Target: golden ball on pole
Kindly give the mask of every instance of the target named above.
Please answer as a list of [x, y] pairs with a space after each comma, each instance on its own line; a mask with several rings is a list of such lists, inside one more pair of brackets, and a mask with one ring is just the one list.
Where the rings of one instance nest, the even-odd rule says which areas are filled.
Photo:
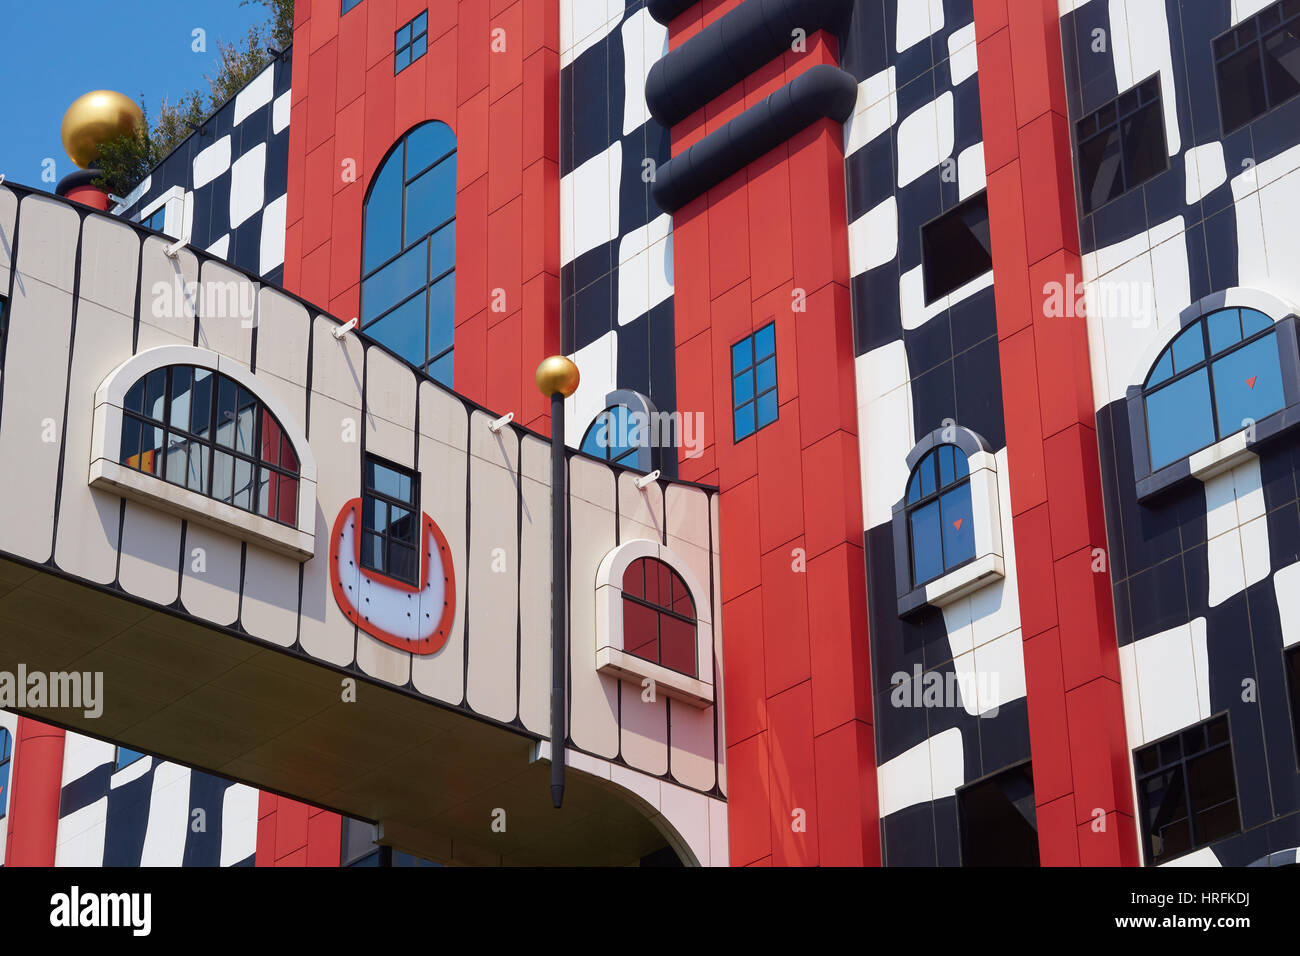
[[539, 365], [536, 372], [536, 383], [542, 394], [549, 397], [557, 392], [568, 398], [576, 391], [580, 381], [580, 374], [576, 365], [564, 355], [553, 355], [543, 360]]
[[61, 128], [62, 143], [68, 155], [77, 166], [84, 169], [91, 167], [98, 158], [102, 144], [122, 134], [145, 131], [145, 119], [141, 107], [127, 96], [111, 90], [94, 90], [79, 97], [70, 105], [63, 118]]

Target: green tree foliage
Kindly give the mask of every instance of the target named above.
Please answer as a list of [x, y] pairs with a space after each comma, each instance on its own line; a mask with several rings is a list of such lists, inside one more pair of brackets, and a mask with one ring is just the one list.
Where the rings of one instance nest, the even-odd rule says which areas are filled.
[[[97, 164], [102, 173], [94, 184], [118, 196], [127, 196], [143, 178], [221, 106], [250, 82], [272, 61], [268, 46], [282, 51], [292, 42], [293, 0], [243, 0], [242, 5], [256, 3], [269, 9], [269, 20], [261, 26], [253, 25], [240, 45], [217, 40], [218, 55], [213, 73], [204, 75], [209, 91], [192, 90], [173, 102], [164, 97], [152, 124], [146, 111], [146, 130], [138, 135], [124, 134], [103, 144]], [[141, 94], [141, 106], [144, 110], [144, 98]]]

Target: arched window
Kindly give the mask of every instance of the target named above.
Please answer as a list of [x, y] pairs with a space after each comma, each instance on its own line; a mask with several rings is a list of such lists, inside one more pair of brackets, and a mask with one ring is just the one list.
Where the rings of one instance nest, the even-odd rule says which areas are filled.
[[622, 585], [623, 617], [623, 652], [691, 677], [697, 677], [696, 610], [689, 589], [682, 577], [667, 564], [654, 558], [643, 557], [632, 561], [625, 570]]
[[12, 742], [10, 732], [5, 728], [0, 728], [0, 819], [6, 815], [9, 790], [10, 773], [12, 756]]
[[1142, 387], [1151, 471], [1155, 471], [1182, 459], [1286, 407], [1277, 336], [1273, 319], [1255, 308], [1220, 308], [1189, 323], [1157, 357]]
[[360, 326], [369, 336], [449, 387], [453, 380], [456, 170], [456, 139], [448, 125], [433, 120], [411, 129], [393, 148], [376, 173], [365, 201]]
[[123, 465], [241, 509], [293, 527], [298, 526], [299, 462], [295, 449], [275, 416], [246, 387], [228, 376], [201, 366], [175, 365], [152, 369], [127, 389], [123, 407], [119, 462]]
[[627, 406], [615, 405], [606, 409], [597, 416], [588, 428], [580, 445], [583, 452], [614, 463], [636, 467], [640, 445], [637, 440], [637, 427]]
[[1006, 572], [1002, 554], [1001, 500], [1006, 489], [999, 481], [996, 457], [985, 440], [971, 430], [951, 422], [923, 437], [907, 456], [908, 477], [905, 493], [892, 508], [892, 531], [899, 614], [906, 615], [924, 606], [943, 607], [1003, 578]]
[[906, 494], [906, 514], [913, 586], [920, 586], [975, 558], [975, 539], [969, 471], [965, 452], [954, 444], [940, 444], [925, 454], [912, 470]]

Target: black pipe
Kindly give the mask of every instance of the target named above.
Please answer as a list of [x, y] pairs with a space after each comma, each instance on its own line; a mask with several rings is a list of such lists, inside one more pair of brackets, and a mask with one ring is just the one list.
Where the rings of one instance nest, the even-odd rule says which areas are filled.
[[668, 25], [673, 18], [695, 4], [699, 0], [647, 0], [647, 9], [651, 16], [662, 25]]
[[562, 806], [565, 784], [566, 672], [567, 600], [566, 534], [565, 507], [567, 498], [564, 395], [556, 391], [551, 396], [551, 465], [552, 587], [551, 790], [554, 808], [558, 809]]
[[775, 92], [659, 167], [652, 188], [652, 197], [663, 212], [672, 213], [802, 130], [823, 118], [844, 122], [852, 112], [856, 103], [857, 83], [851, 75], [835, 67], [820, 63], [812, 67]]
[[645, 85], [646, 104], [658, 123], [669, 129], [792, 48], [796, 30], [802, 30], [805, 38], [822, 29], [837, 34], [842, 31], [851, 5], [847, 0], [748, 0], [667, 53], [651, 67]]

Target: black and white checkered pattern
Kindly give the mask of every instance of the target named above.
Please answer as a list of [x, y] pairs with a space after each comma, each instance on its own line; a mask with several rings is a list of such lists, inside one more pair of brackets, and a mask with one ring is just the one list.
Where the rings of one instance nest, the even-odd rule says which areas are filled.
[[277, 284], [283, 275], [291, 86], [291, 48], [273, 61], [267, 68], [212, 115], [154, 170], [115, 213], [134, 220], [155, 201], [178, 187], [184, 194], [189, 229], [169, 215], [168, 232]]
[[651, 19], [643, 0], [561, 0], [561, 97], [562, 345], [582, 371], [584, 387], [570, 409], [572, 444], [578, 445], [588, 425], [603, 408], [606, 393], [625, 388], [649, 396], [661, 412], [676, 409], [671, 217], [660, 212], [650, 195], [651, 171], [669, 158], [669, 133], [650, 117], [644, 98], [645, 73], [667, 50], [667, 29]]

